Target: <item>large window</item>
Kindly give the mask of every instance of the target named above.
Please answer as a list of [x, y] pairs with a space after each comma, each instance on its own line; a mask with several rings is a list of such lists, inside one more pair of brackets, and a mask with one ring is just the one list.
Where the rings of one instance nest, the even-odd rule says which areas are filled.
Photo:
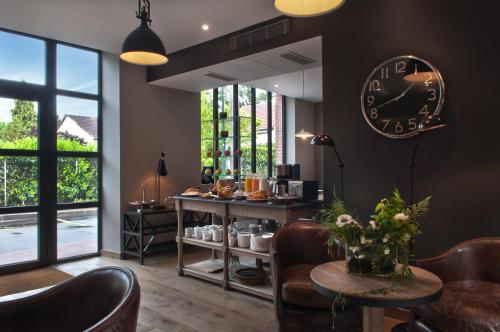
[[[221, 177], [232, 176], [228, 170], [238, 169], [242, 175], [254, 173], [270, 177], [274, 175], [276, 165], [284, 162], [284, 143], [283, 110], [282, 96], [263, 90], [241, 85], [232, 85], [210, 90], [201, 91], [201, 118], [202, 154], [201, 158], [202, 166], [206, 167], [213, 166], [215, 171], [220, 170]], [[221, 112], [225, 118], [221, 120]]]
[[14, 270], [24, 267], [53, 263], [59, 259], [97, 254], [99, 247], [101, 136], [100, 53], [97, 51], [4, 30], [0, 31], [0, 132], [0, 272]]

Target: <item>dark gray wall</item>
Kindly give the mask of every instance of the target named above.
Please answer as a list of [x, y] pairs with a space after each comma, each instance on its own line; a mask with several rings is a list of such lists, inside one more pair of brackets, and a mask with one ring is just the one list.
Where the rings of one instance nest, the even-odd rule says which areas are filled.
[[[392, 188], [399, 187], [407, 197], [409, 178], [408, 164], [414, 139], [394, 140], [383, 137], [371, 129], [365, 121], [360, 110], [360, 94], [364, 80], [374, 67], [386, 59], [399, 55], [412, 54], [428, 60], [440, 70], [445, 82], [447, 93], [443, 113], [450, 126], [424, 135], [417, 160], [416, 179], [416, 199], [432, 195], [432, 209], [428, 219], [422, 222], [423, 235], [417, 239], [417, 257], [436, 254], [463, 240], [481, 236], [500, 236], [500, 140], [497, 133], [500, 122], [500, 44], [498, 34], [498, 12], [491, 1], [419, 0], [358, 0], [348, 2], [338, 13], [330, 16], [328, 26], [323, 36], [324, 127], [326, 132], [334, 137], [345, 162], [345, 181], [346, 199], [365, 220], [380, 197], [390, 194]], [[325, 176], [327, 189], [338, 183], [338, 175], [332, 153], [325, 155]]]

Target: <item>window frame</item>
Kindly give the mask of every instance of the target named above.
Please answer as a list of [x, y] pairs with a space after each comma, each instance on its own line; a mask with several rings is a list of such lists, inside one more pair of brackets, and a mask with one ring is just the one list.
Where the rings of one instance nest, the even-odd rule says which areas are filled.
[[[43, 85], [0, 79], [0, 97], [13, 99], [32, 100], [38, 102], [38, 135], [39, 143], [38, 150], [14, 150], [0, 149], [0, 156], [35, 156], [39, 158], [39, 179], [38, 205], [22, 207], [0, 207], [0, 214], [9, 214], [25, 212], [39, 212], [38, 261], [8, 265], [0, 267], [0, 274], [29, 269], [40, 266], [98, 256], [102, 248], [102, 147], [103, 143], [102, 126], [102, 52], [91, 48], [32, 35], [3, 28], [0, 31], [45, 41], [45, 84]], [[92, 152], [78, 151], [57, 151], [57, 96], [62, 96], [97, 101], [97, 151]], [[97, 221], [97, 251], [93, 253], [80, 255], [61, 259], [57, 259], [57, 212], [61, 210], [84, 208], [93, 207], [98, 208]], [[97, 186], [97, 201], [77, 203], [58, 203], [57, 196], [57, 163], [59, 157], [97, 158]], [[98, 85], [97, 94], [72, 91], [57, 88], [57, 44], [96, 53], [98, 57]]]
[[[239, 119], [239, 84], [233, 84], [212, 89], [213, 95], [213, 105], [212, 103], [214, 124], [213, 129], [214, 145], [215, 151], [218, 150], [218, 122], [217, 122], [219, 110], [219, 88], [233, 87], [232, 97], [233, 110], [235, 119]], [[256, 173], [257, 166], [256, 163], [257, 140], [256, 117], [256, 88], [248, 86], [250, 89], [250, 97], [251, 119], [250, 123], [251, 137], [251, 169], [252, 173]], [[272, 100], [273, 96], [273, 92], [265, 90], [267, 97], [267, 124], [268, 122], [267, 133], [267, 173], [268, 178], [273, 176], [272, 157], [272, 137], [273, 133], [272, 118], [272, 114], [274, 110], [274, 106]], [[280, 95], [282, 99], [282, 103], [281, 108], [283, 125], [282, 130], [282, 160], [276, 160], [276, 164], [283, 164], [286, 160], [286, 96]], [[233, 132], [239, 131], [239, 121], [233, 121]], [[233, 146], [237, 148], [240, 147], [241, 142], [235, 137], [233, 139]], [[238, 158], [235, 156], [233, 163], [234, 168], [240, 167]], [[214, 153], [214, 164], [218, 166], [218, 158]]]

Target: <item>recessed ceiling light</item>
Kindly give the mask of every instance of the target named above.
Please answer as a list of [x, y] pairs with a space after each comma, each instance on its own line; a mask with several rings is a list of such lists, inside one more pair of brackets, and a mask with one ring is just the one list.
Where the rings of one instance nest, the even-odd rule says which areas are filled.
[[202, 30], [207, 31], [209, 30], [209, 25], [207, 24], [203, 24], [202, 26]]
[[280, 86], [278, 84], [274, 84], [274, 87], [277, 88]]

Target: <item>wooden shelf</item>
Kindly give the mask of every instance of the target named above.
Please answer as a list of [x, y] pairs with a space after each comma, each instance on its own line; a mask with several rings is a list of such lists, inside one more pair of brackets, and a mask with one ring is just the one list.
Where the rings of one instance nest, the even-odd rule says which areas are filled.
[[257, 296], [268, 299], [269, 300], [273, 300], [273, 290], [272, 286], [268, 281], [264, 284], [260, 285], [245, 285], [235, 280], [230, 280], [229, 282], [229, 286], [230, 288], [245, 292]]
[[248, 248], [234, 247], [229, 247], [229, 252], [234, 254], [235, 255], [245, 255], [262, 259], [269, 259], [271, 255], [267, 252], [268, 253], [263, 252], [259, 252], [253, 251]]
[[[222, 242], [205, 241], [197, 239], [183, 237], [182, 239], [182, 243], [184, 243], [200, 247], [222, 251], [224, 247]], [[179, 242], [179, 238], [177, 236], [175, 241]]]
[[223, 280], [223, 272], [209, 273], [211, 272], [201, 271], [197, 265], [206, 261], [211, 261], [210, 259], [208, 260], [202, 261], [184, 266], [182, 269], [184, 274], [203, 279], [207, 281], [213, 282], [219, 284], [221, 284]]

